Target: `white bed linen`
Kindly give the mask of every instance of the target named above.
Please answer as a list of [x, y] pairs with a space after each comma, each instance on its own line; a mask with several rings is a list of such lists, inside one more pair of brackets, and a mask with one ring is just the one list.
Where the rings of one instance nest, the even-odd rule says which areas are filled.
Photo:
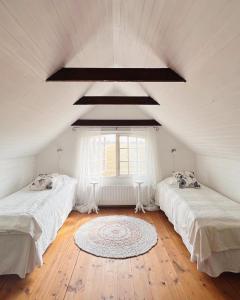
[[[31, 272], [36, 265], [43, 265], [42, 256], [49, 244], [55, 239], [57, 232], [71, 211], [75, 203], [75, 198], [76, 180], [62, 174], [58, 183], [54, 189], [42, 191], [29, 191], [27, 187], [5, 198], [0, 200], [0, 241], [1, 245], [0, 250], [0, 274], [17, 274], [21, 277], [25, 277], [26, 273]], [[15, 272], [13, 263], [17, 258], [19, 257], [18, 263], [16, 262]], [[6, 252], [8, 255], [6, 259]], [[18, 235], [17, 240], [15, 237]]]
[[[179, 189], [176, 184], [170, 184], [172, 179], [168, 178], [158, 184], [156, 195], [156, 202], [165, 213], [174, 226], [175, 230], [181, 235], [184, 243], [190, 252], [192, 261], [197, 261], [197, 266], [200, 271], [204, 271], [211, 276], [215, 277], [225, 271], [240, 272], [240, 260], [234, 262], [230, 261], [220, 261], [226, 259], [228, 250], [234, 252], [235, 257], [240, 257], [240, 204], [231, 200], [216, 192], [202, 185], [200, 189]], [[216, 261], [216, 256], [218, 256], [218, 261]]]
[[16, 274], [23, 278], [24, 278], [26, 274], [32, 271], [36, 265], [41, 265], [41, 262], [37, 255], [36, 251], [37, 251], [35, 242], [29, 234], [19, 233], [0, 233], [0, 245], [1, 243], [0, 252], [0, 275], [9, 274]]

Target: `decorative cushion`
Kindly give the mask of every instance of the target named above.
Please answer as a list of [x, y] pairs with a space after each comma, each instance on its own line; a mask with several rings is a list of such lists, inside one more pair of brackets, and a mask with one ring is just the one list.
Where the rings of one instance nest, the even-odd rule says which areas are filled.
[[39, 174], [29, 186], [29, 190], [34, 191], [40, 191], [48, 189], [52, 189], [53, 187], [53, 180], [56, 175], [57, 174], [51, 174], [53, 175], [47, 174]]
[[184, 175], [187, 177], [191, 178], [195, 178], [195, 176], [194, 171], [184, 171]]
[[200, 188], [200, 185], [196, 179], [196, 178], [193, 179], [189, 177], [183, 177], [179, 182], [179, 188]]
[[200, 185], [195, 177], [195, 176], [193, 171], [189, 171], [179, 172], [180, 171], [172, 173], [174, 178], [177, 184], [178, 182], [179, 188], [200, 188]]
[[173, 176], [174, 182], [172, 183], [178, 183], [183, 176], [184, 176], [184, 172], [178, 171], [174, 172], [173, 171]]

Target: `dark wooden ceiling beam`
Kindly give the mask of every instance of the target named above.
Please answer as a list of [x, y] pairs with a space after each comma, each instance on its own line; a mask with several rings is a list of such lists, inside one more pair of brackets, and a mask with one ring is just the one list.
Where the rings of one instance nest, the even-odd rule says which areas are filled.
[[111, 120], [107, 119], [103, 120], [99, 119], [78, 119], [78, 120], [74, 122], [71, 126], [77, 127], [80, 126], [107, 126], [111, 127], [132, 126], [161, 126], [161, 124], [155, 120], [154, 119], [128, 120]]
[[159, 103], [152, 98], [147, 96], [83, 96], [73, 104], [76, 105], [159, 105]]
[[186, 80], [170, 68], [62, 68], [47, 79], [47, 81], [95, 81], [105, 81], [134, 82], [186, 82]]

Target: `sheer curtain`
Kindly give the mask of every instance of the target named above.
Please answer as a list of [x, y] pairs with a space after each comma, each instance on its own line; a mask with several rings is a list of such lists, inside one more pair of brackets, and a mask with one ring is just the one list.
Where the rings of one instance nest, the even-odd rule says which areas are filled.
[[143, 181], [142, 188], [142, 193], [143, 201], [145, 205], [149, 205], [150, 203], [154, 203], [154, 200], [156, 185], [162, 178], [161, 174], [159, 157], [158, 146], [158, 133], [155, 128], [149, 127], [151, 128], [146, 128], [143, 132], [139, 131], [134, 132], [134, 134], [138, 139], [138, 144], [143, 138], [145, 141], [145, 145], [144, 149], [143, 160], [139, 157], [139, 153], [138, 152], [136, 171], [133, 177], [133, 184], [137, 181]]
[[93, 199], [93, 190], [91, 182], [98, 182], [95, 192], [96, 197], [96, 201], [98, 201], [99, 194], [99, 190], [102, 183], [102, 174], [104, 159], [104, 145], [102, 136], [100, 131], [93, 131], [86, 129], [82, 129], [78, 131], [77, 153], [78, 151], [77, 174], [78, 181], [77, 196], [77, 201], [75, 209], [83, 213], [88, 211]]
[[146, 183], [148, 187], [147, 191], [148, 195], [148, 204], [155, 201], [154, 200], [155, 192], [156, 188], [156, 184], [162, 179], [162, 175], [161, 173], [159, 156], [158, 145], [158, 134], [157, 129], [153, 128], [148, 128], [146, 131], [146, 156], [145, 154], [146, 160]]
[[[115, 185], [122, 184], [122, 177], [115, 177], [114, 179], [103, 177], [105, 155], [104, 146], [104, 133], [106, 136], [106, 132], [100, 130], [96, 131], [85, 129], [78, 129], [77, 136], [78, 137], [77, 148], [78, 157], [77, 168], [78, 187], [77, 192], [77, 202], [75, 209], [81, 212], [87, 212], [92, 202], [93, 194], [93, 189], [91, 183], [95, 181], [98, 182], [96, 189], [96, 200], [98, 201], [101, 191], [102, 185]], [[136, 181], [142, 181], [142, 192], [143, 202], [147, 205], [154, 201], [154, 197], [156, 184], [161, 178], [158, 156], [158, 144], [157, 131], [153, 128], [144, 128], [146, 129], [134, 130], [130, 130], [124, 133], [132, 137], [136, 144], [133, 148], [137, 149], [136, 154], [136, 158], [130, 163], [134, 164], [133, 173], [129, 178], [128, 184], [132, 185], [136, 185]]]

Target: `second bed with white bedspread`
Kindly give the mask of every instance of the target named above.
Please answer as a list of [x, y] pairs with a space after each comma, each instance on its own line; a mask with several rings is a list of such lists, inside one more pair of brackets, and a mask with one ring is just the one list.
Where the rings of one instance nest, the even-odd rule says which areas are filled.
[[185, 245], [191, 254], [191, 260], [197, 262], [198, 270], [205, 272], [211, 276], [215, 277], [225, 271], [240, 272], [240, 204], [231, 200], [224, 196], [202, 185], [200, 189], [179, 189], [177, 184], [171, 184], [172, 179], [168, 178], [159, 183], [157, 187], [156, 201], [174, 226], [174, 228], [181, 236]]

